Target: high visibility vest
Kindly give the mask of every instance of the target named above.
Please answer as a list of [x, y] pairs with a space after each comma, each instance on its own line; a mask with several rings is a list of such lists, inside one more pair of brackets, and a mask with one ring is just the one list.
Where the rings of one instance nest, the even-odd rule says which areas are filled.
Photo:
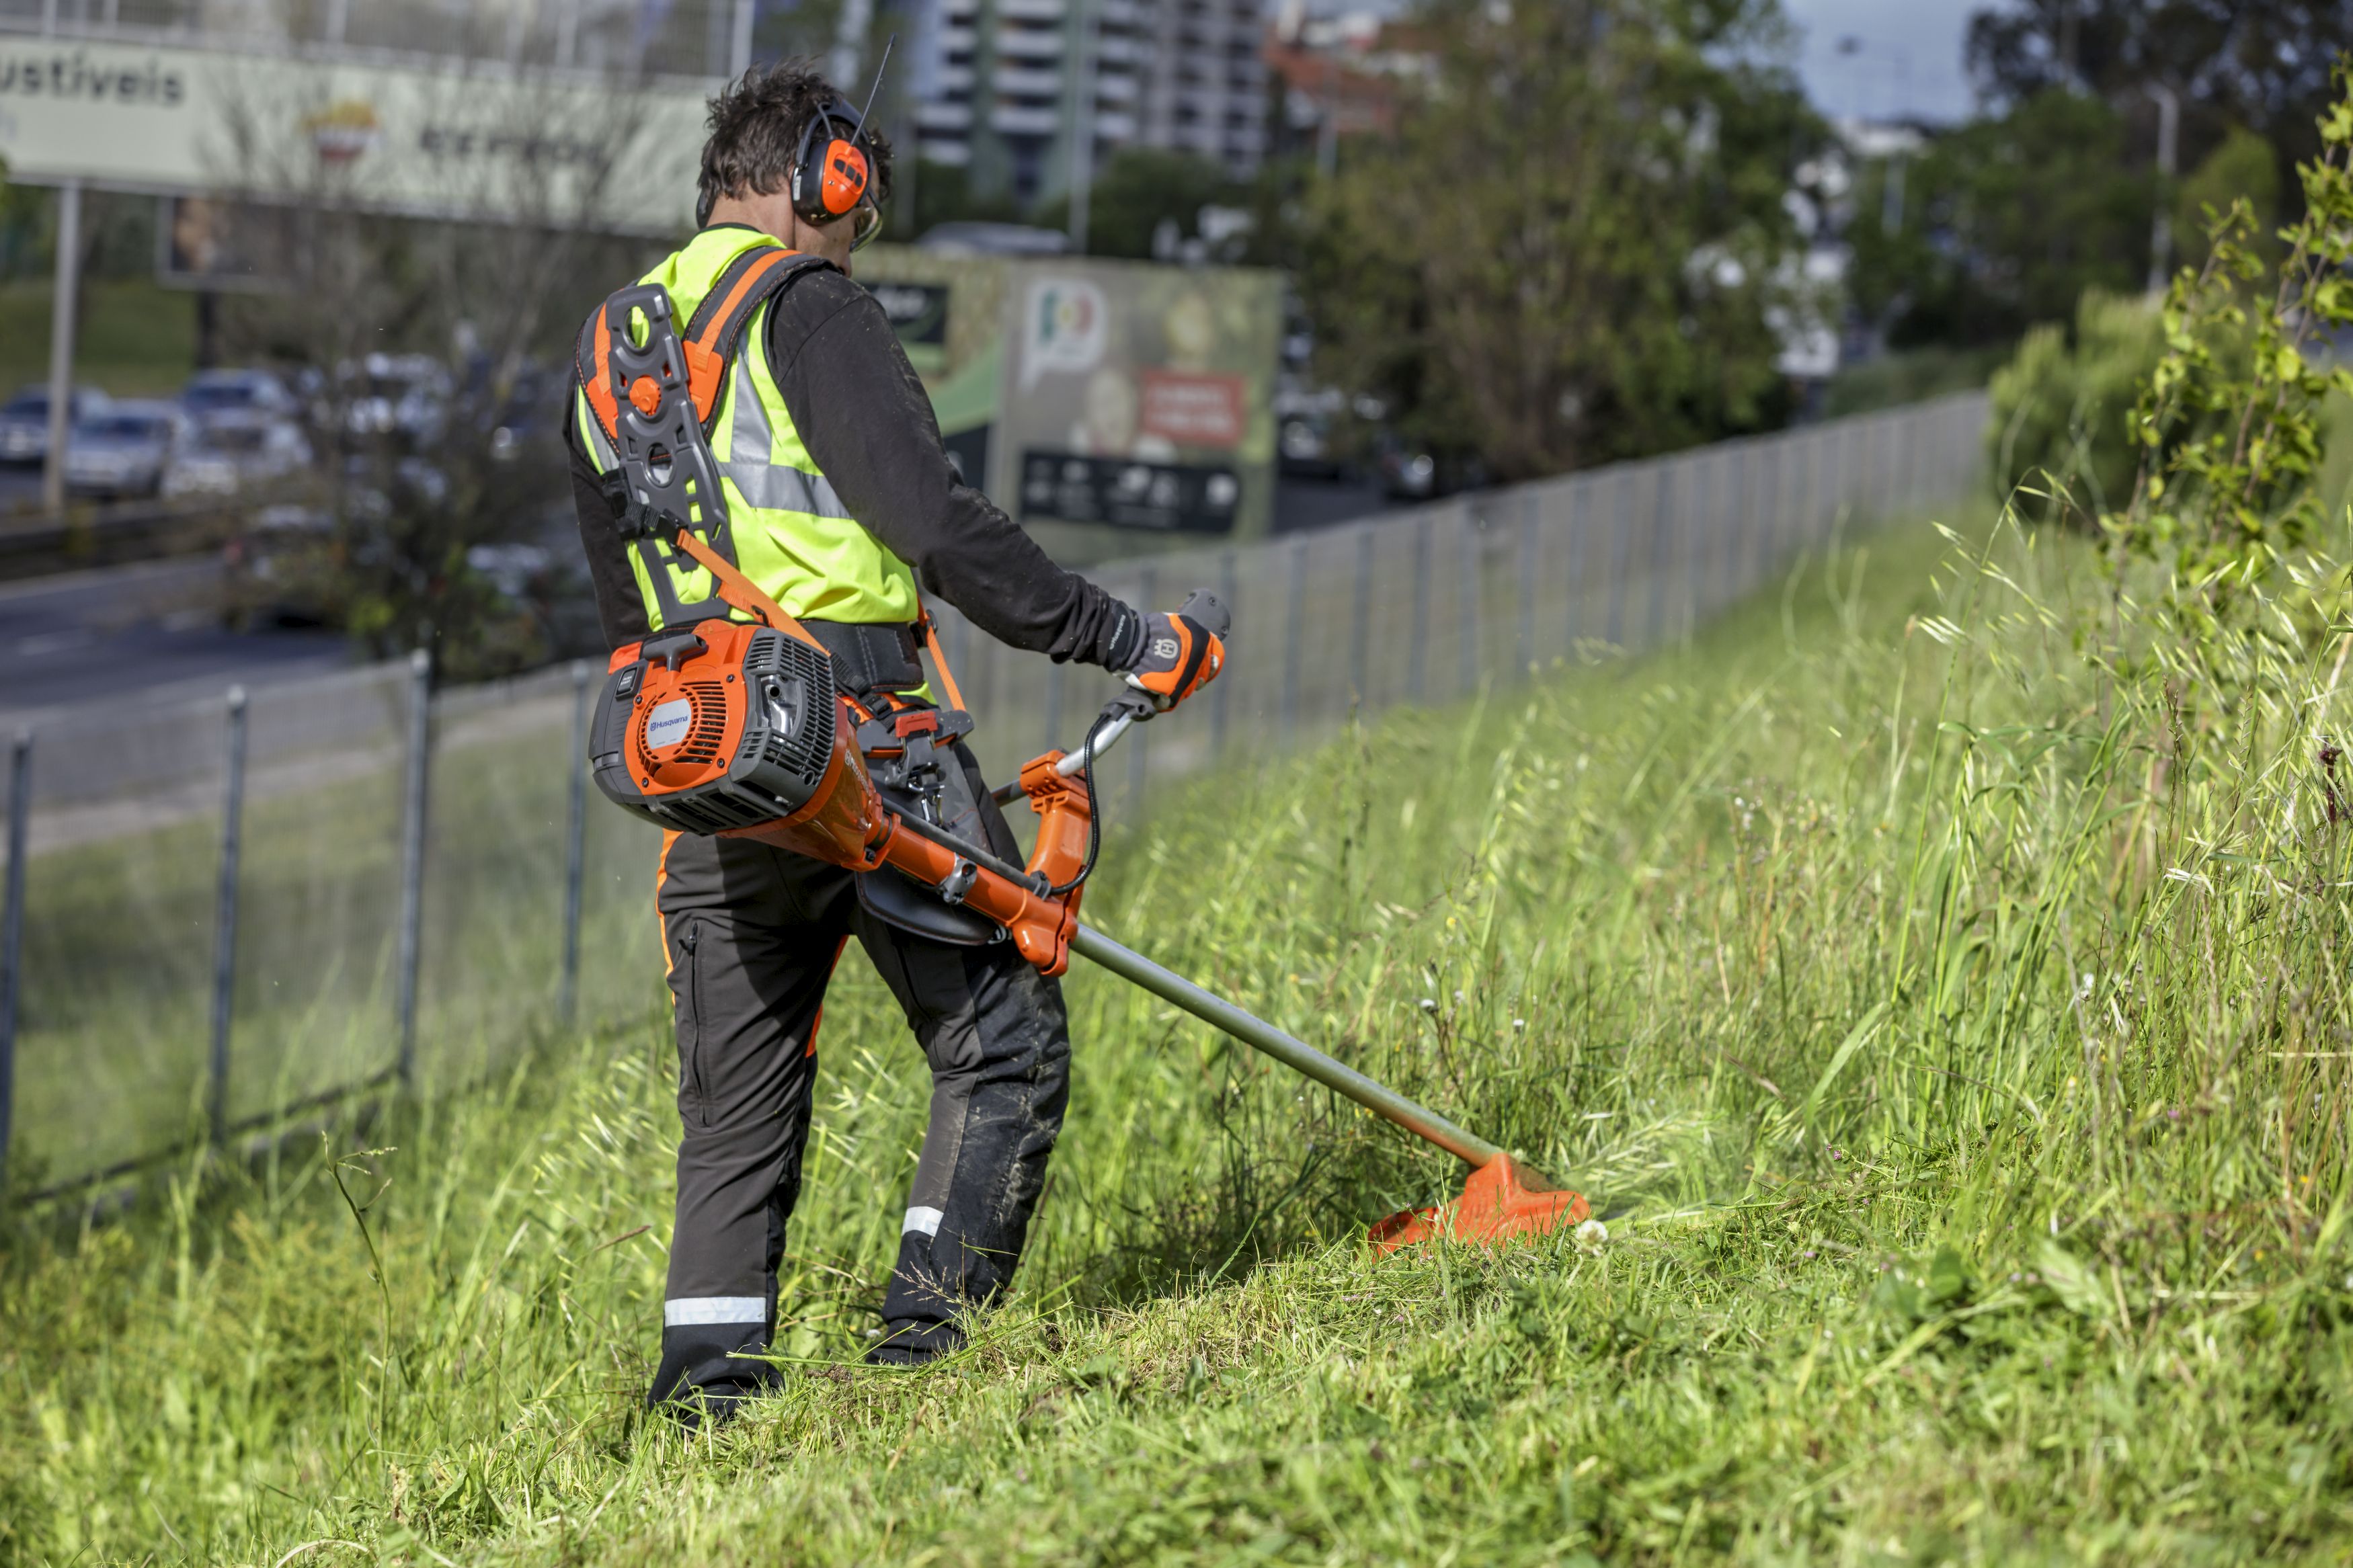
[[[914, 572], [851, 516], [802, 440], [777, 385], [766, 353], [764, 300], [744, 327], [718, 397], [708, 438], [722, 478], [737, 567], [794, 617], [855, 624], [911, 624], [922, 614]], [[639, 279], [668, 290], [676, 321], [687, 322], [739, 256], [780, 242], [746, 227], [706, 228]], [[619, 464], [576, 377], [572, 402], [581, 447], [602, 474], [610, 474]], [[677, 603], [693, 605], [713, 597], [712, 574], [690, 563], [667, 567]], [[643, 552], [628, 555], [651, 630], [663, 629], [660, 606]]]

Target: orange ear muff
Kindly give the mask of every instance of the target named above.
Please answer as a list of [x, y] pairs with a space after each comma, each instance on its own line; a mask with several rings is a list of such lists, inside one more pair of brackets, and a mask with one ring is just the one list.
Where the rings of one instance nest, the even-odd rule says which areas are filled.
[[849, 142], [835, 138], [826, 149], [819, 195], [824, 209], [837, 217], [849, 213], [864, 198], [871, 175], [866, 155]]

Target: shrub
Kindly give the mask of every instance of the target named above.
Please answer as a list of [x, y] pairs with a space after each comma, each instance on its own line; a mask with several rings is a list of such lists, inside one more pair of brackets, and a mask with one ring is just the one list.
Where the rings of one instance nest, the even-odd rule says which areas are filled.
[[2072, 333], [2055, 322], [2030, 329], [2011, 360], [1992, 376], [1988, 446], [1998, 495], [2007, 498], [2016, 489], [2049, 498], [2041, 510], [2050, 519], [2083, 521], [2125, 504], [2130, 495], [2140, 458], [2128, 422], [2137, 397], [2164, 352], [2159, 314], [2144, 300], [2094, 289], [2082, 296]]

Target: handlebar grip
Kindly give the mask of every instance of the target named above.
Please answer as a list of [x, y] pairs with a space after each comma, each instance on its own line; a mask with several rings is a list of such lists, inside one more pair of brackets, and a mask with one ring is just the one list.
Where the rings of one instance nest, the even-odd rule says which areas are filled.
[[1207, 589], [1197, 589], [1188, 595], [1176, 612], [1197, 621], [1222, 641], [1231, 637], [1231, 611], [1221, 599]]

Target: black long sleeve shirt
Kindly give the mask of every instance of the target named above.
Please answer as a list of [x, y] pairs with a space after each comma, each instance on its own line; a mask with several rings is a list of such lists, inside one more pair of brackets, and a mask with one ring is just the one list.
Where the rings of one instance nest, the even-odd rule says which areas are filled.
[[[1101, 588], [1059, 565], [997, 505], [958, 478], [947, 457], [928, 396], [877, 300], [831, 266], [798, 272], [768, 301], [765, 348], [786, 407], [807, 447], [851, 514], [884, 546], [913, 568], [923, 591], [953, 605], [981, 629], [1013, 647], [1116, 668], [1125, 667], [1141, 636], [1140, 616]], [[583, 450], [568, 400], [564, 423], [578, 522], [605, 636], [614, 647], [642, 637], [651, 629], [596, 467]]]

